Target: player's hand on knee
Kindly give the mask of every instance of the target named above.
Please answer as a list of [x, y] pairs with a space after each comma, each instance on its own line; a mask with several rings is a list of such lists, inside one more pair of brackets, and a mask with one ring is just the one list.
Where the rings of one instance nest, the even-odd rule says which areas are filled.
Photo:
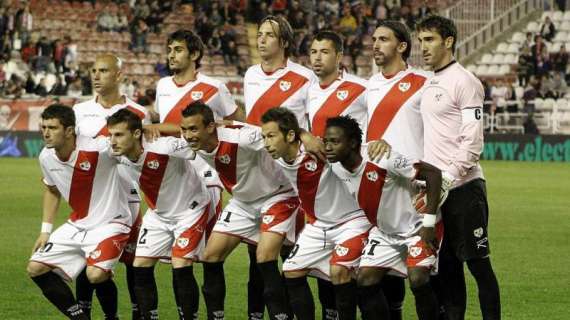
[[391, 151], [391, 147], [386, 141], [382, 140], [376, 140], [368, 143], [368, 155], [371, 160], [376, 162], [380, 160], [385, 157], [385, 158], [389, 158], [390, 156]]
[[46, 246], [46, 245], [48, 242], [50, 234], [46, 232], [42, 232], [37, 239], [33, 247], [32, 254], [39, 250], [42, 251], [43, 251]]
[[419, 232], [421, 238], [423, 242], [427, 245], [429, 249], [433, 250], [435, 252], [438, 248], [438, 244], [435, 231], [435, 227], [422, 227]]

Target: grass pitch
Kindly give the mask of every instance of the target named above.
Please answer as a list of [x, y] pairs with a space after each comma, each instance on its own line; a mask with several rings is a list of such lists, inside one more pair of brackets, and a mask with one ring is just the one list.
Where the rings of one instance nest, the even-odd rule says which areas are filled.
[[[555, 163], [487, 162], [482, 163], [486, 175], [490, 209], [490, 238], [493, 265], [500, 283], [503, 319], [523, 320], [548, 319], [568, 319], [568, 310], [570, 305], [569, 244], [568, 230], [570, 215], [570, 168], [569, 164]], [[10, 159], [0, 158], [0, 249], [2, 260], [0, 271], [0, 319], [64, 319], [43, 297], [40, 291], [26, 275], [25, 268], [40, 227], [42, 186], [37, 159]], [[226, 263], [227, 296], [226, 301], [226, 319], [246, 319], [247, 301], [246, 297], [248, 266], [245, 246], [239, 246]], [[177, 319], [171, 285], [170, 265], [160, 265], [155, 269], [160, 294], [159, 303], [161, 319]], [[119, 310], [122, 319], [130, 319], [129, 302], [124, 276], [124, 266], [118, 265], [115, 278], [120, 292]], [[481, 319], [475, 285], [466, 269], [468, 284], [468, 302], [467, 319]], [[407, 320], [416, 319], [413, 304], [413, 295], [407, 291], [404, 316]], [[102, 319], [100, 308], [94, 301], [93, 319]], [[65, 221], [68, 210], [63, 204], [57, 223]], [[197, 266], [195, 272], [200, 284], [202, 277], [201, 266]], [[203, 300], [201, 296], [201, 319], [205, 319]]]

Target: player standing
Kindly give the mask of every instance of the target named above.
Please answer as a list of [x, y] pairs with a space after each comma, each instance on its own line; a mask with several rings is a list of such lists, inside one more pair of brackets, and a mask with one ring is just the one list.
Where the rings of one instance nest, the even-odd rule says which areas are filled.
[[293, 319], [288, 304], [286, 292], [277, 262], [282, 245], [285, 240], [292, 244], [295, 240], [295, 225], [299, 200], [293, 188], [280, 169], [265, 151], [262, 137], [258, 128], [246, 126], [216, 128], [212, 111], [208, 106], [200, 102], [195, 102], [183, 110], [181, 127], [183, 135], [193, 150], [218, 172], [226, 189], [233, 197], [224, 209], [214, 228], [202, 258], [204, 269], [204, 283], [203, 290], [208, 310], [208, 319], [224, 319], [225, 279], [223, 267], [225, 259], [241, 241], [257, 245], [256, 255], [257, 267], [263, 279], [263, 288], [262, 293], [268, 307], [270, 319], [275, 320]]
[[[406, 62], [410, 55], [412, 45], [410, 35], [405, 25], [397, 21], [383, 20], [378, 25], [373, 35], [373, 48], [374, 62], [381, 71], [370, 78], [367, 87], [368, 119], [368, 126], [365, 140], [369, 146], [370, 156], [373, 160], [381, 145], [376, 142], [381, 139], [386, 141], [396, 150], [414, 159], [423, 159], [423, 127], [420, 109], [421, 88], [428, 77], [427, 73], [408, 66]], [[382, 285], [391, 309], [391, 320], [397, 320], [402, 319], [402, 310], [405, 293], [405, 285], [403, 279], [389, 275], [384, 278]]]
[[[61, 279], [72, 280], [87, 266], [86, 273], [88, 280], [96, 287], [107, 283], [128, 239], [133, 218], [128, 207], [127, 190], [122, 184], [117, 171], [118, 163], [107, 146], [92, 140], [82, 141], [75, 136], [75, 117], [72, 109], [62, 105], [51, 105], [42, 112], [42, 135], [46, 145], [39, 157], [44, 182], [47, 188], [44, 194], [42, 228], [27, 269], [31, 278], [42, 290], [47, 299], [55, 305], [63, 314], [72, 319], [90, 319], [77, 304], [70, 289]], [[68, 221], [50, 234], [62, 195], [73, 211]]]
[[[416, 308], [418, 319], [437, 320], [439, 313], [437, 298], [430, 285], [430, 271], [437, 267], [437, 252], [443, 233], [443, 225], [436, 216], [442, 184], [442, 174], [440, 170], [426, 163], [408, 158], [393, 151], [389, 158], [385, 158], [377, 163], [366, 160], [361, 154], [361, 146], [362, 132], [355, 120], [349, 117], [338, 117], [328, 119], [326, 128], [325, 145], [328, 160], [333, 164], [333, 170], [345, 182], [374, 226], [369, 235], [367, 245], [364, 249], [358, 272], [359, 304], [363, 319], [389, 319], [390, 314], [387, 302], [381, 293], [380, 282], [391, 270], [409, 279], [411, 289], [416, 299]], [[428, 206], [423, 215], [418, 214], [412, 204], [412, 197], [415, 191], [412, 185], [412, 180], [425, 180], [426, 186], [427, 202]]]
[[499, 286], [489, 258], [488, 219], [488, 207], [486, 193], [486, 186], [479, 160], [483, 147], [483, 128], [482, 111], [484, 92], [481, 82], [455, 60], [453, 55], [457, 39], [457, 30], [452, 20], [437, 16], [430, 16], [416, 25], [424, 61], [436, 74], [428, 82], [422, 97], [421, 106], [425, 135], [424, 160], [455, 176], [455, 184], [442, 208], [445, 231], [443, 246], [440, 258], [440, 276], [443, 284], [443, 297], [447, 316], [449, 320], [464, 319], [466, 304], [466, 292], [463, 262], [467, 263], [468, 268], [475, 279], [478, 287], [481, 312], [485, 320], [501, 319]]
[[283, 171], [297, 191], [308, 222], [302, 231], [290, 255], [283, 265], [291, 305], [298, 320], [315, 319], [313, 298], [306, 277], [310, 272], [333, 282], [339, 319], [356, 319], [357, 292], [355, 283], [352, 279], [355, 269], [358, 265], [365, 240], [371, 227], [370, 223], [345, 185], [334, 173], [330, 164], [322, 161], [305, 152], [299, 137], [300, 129], [294, 114], [285, 108], [274, 108], [266, 112], [261, 118], [264, 141], [267, 150], [277, 163], [283, 167]]
[[209, 210], [209, 194], [205, 185], [189, 161], [194, 155], [183, 139], [171, 137], [157, 139], [143, 145], [142, 138], [142, 122], [133, 112], [124, 109], [115, 113], [106, 120], [110, 136], [110, 143], [114, 154], [118, 156], [132, 180], [137, 182], [144, 193], [149, 208], [143, 219], [140, 235], [138, 239], [134, 262], [135, 290], [144, 319], [158, 319], [158, 293], [154, 273], [154, 266], [159, 259], [165, 257], [171, 258], [172, 263], [173, 287], [180, 319], [197, 319], [199, 291], [193, 272], [193, 261], [197, 260], [205, 244], [205, 233]]
[[[149, 113], [146, 109], [120, 93], [119, 87], [122, 79], [122, 61], [117, 57], [110, 54], [104, 54], [97, 57], [91, 69], [90, 75], [95, 97], [87, 101], [77, 104], [73, 108], [76, 119], [76, 130], [78, 135], [91, 138], [110, 135], [106, 123], [107, 118], [119, 110], [126, 108], [138, 115], [148, 129], [152, 126]], [[129, 206], [134, 219], [130, 239], [124, 251], [120, 261], [126, 265], [127, 284], [132, 308], [132, 320], [141, 318], [134, 290], [134, 278], [132, 266], [140, 226], [142, 218], [139, 213], [140, 209], [140, 198], [136, 181], [130, 183], [120, 165], [119, 174], [126, 179], [124, 182], [129, 191]], [[107, 319], [113, 319], [117, 312], [117, 289], [111, 279], [108, 287], [98, 288], [96, 292]], [[77, 278], [76, 287], [78, 303], [89, 317], [94, 288], [88, 281], [84, 271]], [[105, 290], [111, 293], [106, 295]]]

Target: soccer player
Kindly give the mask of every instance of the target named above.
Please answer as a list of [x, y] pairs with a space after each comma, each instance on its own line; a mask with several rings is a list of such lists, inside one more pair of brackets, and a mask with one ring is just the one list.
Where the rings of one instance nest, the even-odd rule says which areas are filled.
[[356, 285], [352, 278], [359, 262], [361, 253], [371, 225], [365, 215], [340, 178], [335, 175], [330, 164], [322, 161], [305, 152], [299, 137], [300, 129], [294, 114], [285, 108], [274, 108], [266, 112], [262, 117], [262, 131], [267, 151], [283, 169], [285, 174], [298, 192], [302, 207], [307, 217], [308, 222], [302, 231], [290, 255], [283, 265], [291, 305], [298, 320], [314, 319], [314, 303], [306, 277], [310, 272], [333, 282], [339, 319], [356, 319], [356, 310], [357, 298]]
[[[369, 161], [361, 155], [362, 130], [354, 119], [344, 116], [327, 119], [325, 145], [328, 160], [333, 164], [333, 170], [347, 185], [374, 226], [369, 236], [367, 244], [363, 251], [358, 274], [359, 302], [363, 319], [386, 319], [390, 318], [387, 302], [379, 285], [381, 279], [390, 271], [408, 277], [412, 291], [416, 299], [417, 318], [437, 320], [439, 314], [438, 301], [430, 285], [430, 272], [437, 264], [437, 252], [443, 231], [441, 222], [436, 223], [436, 216], [442, 184], [442, 174], [440, 170], [426, 163], [408, 158], [393, 151], [391, 156], [377, 163]], [[427, 210], [423, 215], [418, 214], [412, 204], [413, 180], [426, 180]]]
[[[90, 75], [95, 97], [84, 102], [76, 104], [73, 108], [76, 119], [76, 131], [79, 136], [94, 138], [98, 136], [108, 136], [109, 132], [106, 123], [106, 118], [119, 110], [127, 108], [139, 116], [148, 130], [152, 130], [150, 116], [147, 110], [119, 92], [119, 88], [122, 77], [122, 61], [117, 57], [110, 54], [104, 54], [97, 57], [91, 69]], [[134, 291], [134, 279], [132, 265], [141, 222], [140, 209], [140, 198], [136, 182], [129, 182], [120, 165], [119, 174], [125, 178], [125, 187], [129, 189], [129, 206], [134, 219], [129, 241], [120, 260], [126, 265], [127, 285], [132, 305], [132, 319], [141, 319], [140, 314]], [[94, 289], [87, 279], [84, 271], [78, 277], [76, 283], [77, 300], [86, 315], [90, 316], [92, 298]], [[117, 289], [114, 285], [109, 289], [114, 298], [100, 300], [104, 313], [108, 319], [113, 319], [117, 312]], [[104, 288], [97, 291], [98, 298], [105, 294]], [[114, 301], [114, 303], [108, 303], [105, 301]], [[109, 282], [110, 287], [113, 282]]]
[[[323, 138], [327, 118], [346, 114], [358, 120], [362, 128], [367, 127], [366, 81], [342, 70], [340, 66], [340, 62], [343, 56], [343, 44], [342, 39], [337, 33], [330, 31], [321, 31], [315, 37], [311, 45], [310, 54], [310, 59], [313, 70], [319, 81], [312, 82], [308, 91], [308, 113], [311, 132], [314, 136]], [[331, 283], [326, 281], [321, 278], [317, 278], [319, 299], [322, 305], [322, 318], [326, 320], [338, 318], [335, 305], [334, 290]]]
[[[397, 21], [383, 20], [378, 25], [373, 35], [373, 49], [374, 61], [380, 71], [369, 79], [367, 87], [368, 121], [368, 127], [365, 136], [368, 144], [370, 159], [376, 159], [382, 147], [380, 140], [384, 140], [394, 149], [414, 159], [423, 159], [423, 124], [420, 112], [420, 104], [421, 90], [428, 76], [426, 72], [417, 70], [408, 66], [406, 62], [410, 55], [412, 45], [410, 35], [405, 25]], [[405, 284], [401, 278], [388, 275], [382, 280], [382, 285], [390, 306], [392, 320], [402, 320], [402, 310], [405, 293]]]
[[[64, 314], [71, 319], [89, 319], [77, 303], [69, 287], [64, 283], [63, 279], [72, 280], [87, 266], [86, 272], [88, 280], [96, 287], [107, 286], [114, 267], [119, 258], [128, 239], [133, 217], [128, 207], [127, 190], [122, 184], [117, 171], [118, 162], [112, 155], [109, 147], [92, 140], [84, 141], [77, 138], [75, 132], [75, 117], [72, 108], [57, 104], [47, 107], [42, 114], [42, 134], [46, 146], [40, 154], [39, 159], [43, 175], [43, 181], [47, 188], [44, 194], [42, 226], [41, 232], [34, 246], [34, 250], [27, 269], [32, 280], [41, 288], [44, 295]], [[68, 221], [50, 234], [62, 195], [73, 211]]]
[[204, 269], [204, 282], [203, 291], [208, 311], [208, 319], [224, 319], [225, 283], [223, 265], [226, 258], [241, 241], [257, 244], [256, 262], [263, 279], [263, 296], [268, 307], [270, 319], [278, 320], [293, 319], [288, 306], [286, 291], [278, 267], [277, 259], [284, 241], [294, 242], [296, 217], [299, 204], [298, 196], [287, 179], [265, 150], [259, 128], [246, 126], [216, 128], [212, 110], [206, 105], [200, 102], [194, 102], [183, 110], [181, 127], [183, 136], [190, 145], [192, 149], [210, 165], [216, 169], [225, 188], [233, 197], [224, 209], [214, 228], [202, 258]]
[[142, 138], [142, 122], [135, 113], [123, 108], [107, 118], [107, 125], [110, 135], [110, 143], [114, 154], [118, 156], [132, 180], [137, 181], [145, 195], [149, 207], [144, 217], [137, 245], [134, 262], [135, 290], [142, 314], [144, 319], [158, 319], [158, 293], [154, 276], [154, 266], [161, 257], [171, 257], [175, 299], [181, 319], [196, 319], [199, 299], [199, 289], [193, 273], [193, 261], [197, 260], [205, 244], [205, 233], [209, 210], [209, 194], [205, 185], [188, 160], [194, 156], [184, 139], [170, 137], [158, 139], [143, 145]]
[[489, 258], [488, 219], [488, 208], [485, 182], [479, 160], [483, 147], [483, 129], [482, 110], [484, 95], [483, 86], [479, 80], [456, 61], [453, 56], [457, 38], [457, 29], [451, 20], [436, 15], [424, 19], [417, 26], [418, 36], [424, 61], [435, 73], [434, 77], [428, 81], [421, 102], [421, 113], [423, 118], [425, 135], [424, 160], [452, 174], [456, 180], [442, 209], [445, 232], [442, 251], [440, 257], [440, 276], [443, 284], [443, 295], [446, 313], [449, 320], [464, 319], [466, 304], [466, 293], [463, 261], [466, 263], [478, 286], [481, 312], [485, 320], [501, 319], [499, 286]]

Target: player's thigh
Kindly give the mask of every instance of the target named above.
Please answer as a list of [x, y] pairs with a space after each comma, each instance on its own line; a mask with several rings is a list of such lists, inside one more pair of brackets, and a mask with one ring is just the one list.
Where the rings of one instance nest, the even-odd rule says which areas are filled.
[[51, 271], [53, 268], [45, 264], [34, 261], [29, 261], [28, 265], [27, 266], [27, 272], [30, 277], [36, 277]]
[[[114, 268], [120, 257], [129, 237], [130, 228], [124, 225], [117, 223], [109, 223], [88, 231], [81, 246], [82, 251], [87, 255], [87, 266], [95, 267], [109, 274]], [[89, 278], [89, 271], [87, 275], [91, 282], [104, 281], [106, 276], [97, 272], [93, 271], [93, 276]]]
[[257, 244], [259, 240], [259, 235], [260, 231], [258, 210], [244, 204], [236, 199], [232, 198], [221, 213], [213, 229], [213, 233], [221, 233], [236, 237], [247, 243]]
[[207, 262], [219, 262], [224, 261], [227, 257], [237, 246], [241, 242], [241, 238], [233, 235], [214, 231], [210, 236], [201, 258], [202, 261]]
[[371, 226], [366, 217], [362, 217], [347, 222], [334, 229], [327, 233], [331, 240], [335, 244], [330, 263], [332, 265], [338, 265], [343, 266], [349, 269], [354, 269], [358, 267], [361, 255], [368, 237]]
[[331, 265], [330, 270], [331, 277], [331, 282], [336, 285], [340, 284], [344, 284], [349, 282], [352, 280], [354, 273], [354, 269], [345, 267], [346, 266], [340, 265]]
[[300, 234], [299, 238], [293, 247], [288, 257], [283, 264], [283, 270], [288, 278], [297, 273], [306, 274], [310, 271], [313, 275], [321, 276], [327, 280], [330, 278], [330, 260], [334, 246], [334, 244], [327, 242], [324, 231], [311, 225], [307, 225]]
[[288, 243], [294, 243], [296, 236], [297, 218], [300, 202], [297, 196], [292, 192], [274, 196], [269, 199], [265, 200], [261, 207], [262, 216], [261, 219], [261, 232], [271, 232], [281, 234], [286, 239]]
[[257, 262], [259, 263], [276, 260], [279, 256], [283, 244], [284, 236], [283, 234], [272, 232], [261, 232], [259, 241], [257, 247], [256, 252]]
[[378, 284], [387, 273], [389, 269], [378, 267], [360, 267], [358, 271], [357, 278], [357, 282], [358, 286], [369, 286], [373, 285]]
[[90, 283], [95, 284], [101, 283], [110, 279], [112, 275], [112, 271], [102, 269], [98, 267], [96, 267], [92, 265], [88, 265], [86, 269], [86, 274], [88, 279]]

